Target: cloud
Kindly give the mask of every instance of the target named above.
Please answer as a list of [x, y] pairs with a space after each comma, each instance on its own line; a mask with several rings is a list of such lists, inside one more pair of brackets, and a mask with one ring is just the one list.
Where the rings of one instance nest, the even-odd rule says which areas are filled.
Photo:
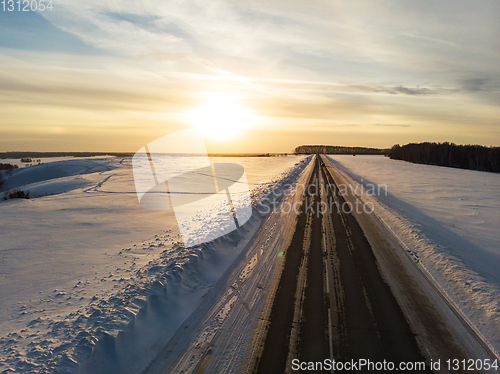
[[[0, 108], [9, 106], [13, 104], [31, 106], [34, 117], [39, 108], [49, 107], [54, 108], [71, 108], [81, 110], [89, 110], [115, 112], [141, 111], [146, 112], [176, 112], [186, 110], [193, 101], [193, 90], [186, 81], [168, 79], [157, 74], [147, 74], [136, 67], [124, 65], [106, 56], [75, 56], [58, 54], [55, 58], [48, 57], [40, 52], [20, 53], [19, 58], [8, 58], [0, 54], [0, 64], [4, 67], [0, 73]], [[37, 64], [24, 62], [26, 58], [37, 60]]]
[[399, 93], [409, 95], [426, 95], [433, 94], [436, 93], [431, 90], [432, 89], [424, 88], [418, 88], [420, 87], [414, 88], [400, 86], [399, 86], [389, 89], [385, 91], [392, 94], [397, 94]]
[[373, 124], [373, 126], [384, 127], [411, 127], [411, 125], [409, 124], [386, 124], [376, 123], [378, 124]]
[[106, 8], [87, 8], [70, 3], [66, 5], [59, 4], [57, 11], [43, 14], [48, 20], [61, 29], [72, 34], [85, 43], [93, 47], [124, 58], [139, 57], [148, 60], [179, 60], [190, 56], [192, 51], [188, 43], [184, 41], [182, 37], [175, 35], [174, 26], [170, 25], [170, 31], [162, 28], [159, 24], [163, 19], [159, 16], [113, 12]]
[[0, 83], [3, 106], [24, 101], [27, 107], [41, 105], [72, 107], [78, 110], [117, 112], [133, 109], [145, 113], [164, 111], [173, 115], [189, 110], [212, 92], [233, 92], [241, 96], [246, 105], [274, 123], [278, 120], [298, 126], [323, 121], [356, 133], [365, 130], [349, 124], [372, 124], [370, 131], [388, 132], [391, 126], [404, 127], [423, 122], [428, 126], [414, 126], [412, 130], [436, 132], [442, 122], [468, 124], [472, 134], [475, 124], [486, 121], [498, 123], [500, 95], [500, 45], [497, 40], [500, 33], [500, 3], [496, 0], [486, 0], [474, 3], [464, 0], [402, 2], [383, 0], [378, 2], [329, 0], [319, 0], [307, 3], [301, 0], [250, 0], [243, 2], [230, 2], [221, 0], [161, 1], [136, 2], [88, 0], [67, 0], [54, 5], [54, 10], [0, 23], [1, 54], [18, 55], [19, 49], [44, 52], [21, 55], [23, 68], [2, 65]]
[[27, 50], [31, 50], [53, 52], [60, 52], [87, 55], [103, 55], [107, 52], [95, 48], [85, 43], [72, 33], [63, 30], [55, 26], [39, 13], [30, 11], [26, 12], [13, 11], [13, 12], [0, 11], [0, 47]]
[[327, 127], [331, 126], [336, 127], [359, 127], [362, 125], [360, 124], [356, 124], [338, 123], [316, 123], [312, 125], [309, 125], [309, 127]]
[[351, 87], [360, 91], [361, 92], [365, 92], [386, 93], [394, 95], [400, 94], [413, 96], [428, 95], [436, 94], [443, 91], [441, 89], [422, 87], [406, 87], [401, 85], [397, 86], [379, 85], [352, 85]]
[[498, 91], [500, 90], [500, 86], [498, 83], [491, 79], [483, 77], [474, 77], [472, 78], [464, 78], [459, 80], [460, 83], [463, 89], [468, 92], [478, 92], [482, 91], [485, 92]]

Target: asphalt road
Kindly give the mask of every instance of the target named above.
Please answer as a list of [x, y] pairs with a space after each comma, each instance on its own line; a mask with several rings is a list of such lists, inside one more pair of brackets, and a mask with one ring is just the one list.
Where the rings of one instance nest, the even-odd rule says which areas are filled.
[[[330, 358], [340, 362], [363, 359], [374, 362], [393, 361], [397, 367], [400, 362], [425, 362], [420, 349], [405, 317], [390, 289], [381, 276], [371, 247], [353, 215], [339, 209], [345, 202], [334, 182], [318, 156], [315, 169], [306, 192], [303, 210], [299, 216], [295, 235], [291, 245], [287, 250], [284, 268], [275, 299], [261, 357], [255, 369], [255, 373], [277, 373], [290, 372], [291, 358], [296, 358], [303, 362], [319, 362]], [[306, 267], [306, 280], [303, 285], [298, 281], [301, 264]], [[299, 326], [293, 326], [294, 314], [300, 318]], [[291, 339], [293, 328], [298, 330], [298, 339]], [[428, 367], [422, 372], [431, 372]]]
[[[296, 229], [291, 244], [285, 253], [286, 259], [272, 308], [269, 325], [264, 344], [264, 348], [258, 363], [257, 372], [263, 374], [283, 373], [285, 371], [289, 349], [289, 341], [294, 317], [295, 297], [297, 289], [297, 277], [304, 254], [303, 248], [307, 219], [307, 214], [304, 203], [301, 208], [301, 212], [298, 217]], [[317, 164], [310, 180], [310, 182], [317, 178], [319, 170]], [[310, 199], [312, 196], [309, 194], [305, 197]]]
[[333, 209], [329, 211], [335, 237], [335, 245], [327, 247], [327, 268], [331, 269], [334, 281], [330, 285], [329, 297], [332, 311], [340, 322], [333, 326], [333, 334], [338, 336], [338, 342], [333, 357], [340, 361], [366, 359], [375, 362], [390, 361], [398, 364], [402, 362], [421, 362], [425, 361], [416, 342], [415, 338], [403, 313], [389, 287], [382, 277], [378, 268], [376, 259], [369, 243], [354, 216], [349, 213], [349, 207], [344, 205], [345, 201], [330, 175], [322, 168], [323, 177], [326, 185], [324, 199], [329, 203], [336, 202], [339, 207], [345, 206], [345, 209]]

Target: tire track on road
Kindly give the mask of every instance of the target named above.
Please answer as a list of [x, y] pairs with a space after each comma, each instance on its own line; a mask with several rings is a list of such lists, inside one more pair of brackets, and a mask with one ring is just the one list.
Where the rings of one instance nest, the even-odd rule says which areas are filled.
[[[372, 249], [354, 216], [341, 210], [345, 201], [319, 156], [316, 156], [314, 173], [306, 188], [304, 208], [300, 215], [292, 243], [286, 252], [285, 265], [275, 298], [260, 360], [255, 369], [256, 373], [278, 373], [291, 372], [290, 359], [286, 362], [287, 357], [298, 357], [301, 362], [320, 362], [332, 358], [340, 362], [363, 359], [375, 362], [391, 361], [397, 364], [401, 362], [425, 362], [424, 358], [408, 323], [391, 290], [380, 274]], [[301, 263], [307, 264], [305, 289], [297, 289], [297, 282]], [[293, 323], [294, 312], [301, 317], [298, 338], [290, 340]], [[310, 239], [305, 236], [307, 216], [311, 216]], [[428, 368], [422, 372], [431, 372]]]

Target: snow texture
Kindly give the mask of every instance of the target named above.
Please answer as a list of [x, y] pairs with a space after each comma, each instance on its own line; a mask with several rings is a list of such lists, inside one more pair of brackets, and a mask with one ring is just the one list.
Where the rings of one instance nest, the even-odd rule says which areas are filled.
[[[0, 201], [0, 372], [40, 372], [61, 373], [140, 372], [187, 318], [248, 242], [262, 217], [256, 208], [272, 187], [294, 181], [310, 159], [302, 156], [267, 158], [211, 158], [212, 162], [238, 163], [244, 167], [251, 191], [253, 214], [244, 227], [222, 238], [191, 248], [184, 248], [173, 211], [152, 211], [140, 207], [134, 185], [130, 158], [107, 157], [63, 160], [15, 170], [7, 180], [4, 189], [20, 188], [36, 198]], [[208, 222], [201, 216], [192, 230], [209, 230], [211, 225], [217, 225], [217, 212], [205, 212], [213, 218]]]

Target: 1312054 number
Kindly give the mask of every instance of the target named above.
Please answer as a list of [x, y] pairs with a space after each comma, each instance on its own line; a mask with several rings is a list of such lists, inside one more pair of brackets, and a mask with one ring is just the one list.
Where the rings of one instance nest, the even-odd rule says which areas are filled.
[[15, 11], [44, 11], [48, 10], [53, 11], [52, 0], [47, 1], [45, 0], [3, 0], [1, 2], [2, 6], [2, 10], [10, 12]]

